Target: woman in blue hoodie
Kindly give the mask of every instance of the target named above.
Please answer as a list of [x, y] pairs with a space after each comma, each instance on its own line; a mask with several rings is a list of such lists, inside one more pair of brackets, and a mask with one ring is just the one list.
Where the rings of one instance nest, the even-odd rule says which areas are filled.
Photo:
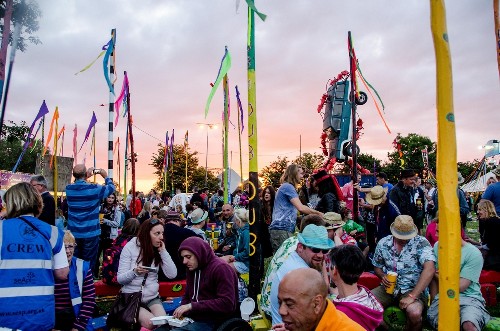
[[221, 258], [227, 261], [234, 270], [239, 274], [244, 274], [249, 272], [249, 255], [250, 247], [249, 249], [250, 238], [249, 223], [248, 225], [249, 214], [248, 210], [241, 208], [235, 210], [233, 219], [234, 225], [237, 230], [238, 238], [237, 237], [236, 247], [233, 252], [233, 255], [228, 255]]

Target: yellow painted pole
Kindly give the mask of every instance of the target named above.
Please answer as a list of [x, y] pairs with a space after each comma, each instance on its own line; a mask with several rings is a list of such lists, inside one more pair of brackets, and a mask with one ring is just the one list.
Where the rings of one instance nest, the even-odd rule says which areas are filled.
[[439, 231], [440, 235], [438, 251], [439, 273], [439, 312], [438, 325], [447, 330], [460, 330], [459, 299], [459, 280], [461, 245], [459, 207], [457, 193], [457, 166], [456, 145], [455, 122], [453, 108], [452, 68], [446, 24], [446, 14], [443, 0], [430, 0], [431, 10], [431, 26], [436, 58], [437, 116], [438, 120], [437, 163], [438, 196], [439, 204]]

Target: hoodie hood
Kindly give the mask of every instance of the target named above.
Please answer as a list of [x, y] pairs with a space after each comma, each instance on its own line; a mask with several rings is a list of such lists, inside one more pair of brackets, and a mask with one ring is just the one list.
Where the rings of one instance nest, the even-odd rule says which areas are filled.
[[333, 300], [335, 307], [340, 311], [344, 312], [351, 319], [359, 324], [367, 330], [375, 330], [380, 324], [382, 322], [384, 309], [380, 303], [377, 299], [369, 290], [362, 286], [358, 285], [358, 287], [363, 288], [366, 292], [367, 297], [366, 299], [371, 307], [369, 307], [353, 301], [339, 301]]
[[209, 244], [202, 239], [198, 237], [191, 237], [184, 240], [181, 244], [178, 251], [179, 255], [182, 250], [188, 250], [193, 253], [196, 257], [198, 261], [198, 269], [204, 269], [210, 262], [216, 258], [215, 254]]

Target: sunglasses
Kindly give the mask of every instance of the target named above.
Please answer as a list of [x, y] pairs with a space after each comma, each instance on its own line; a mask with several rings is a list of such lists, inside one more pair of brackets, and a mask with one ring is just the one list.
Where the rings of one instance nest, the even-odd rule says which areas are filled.
[[326, 254], [331, 250], [329, 249], [323, 249], [315, 248], [307, 246], [305, 247], [309, 248], [313, 253], [317, 254], [321, 252], [322, 254]]
[[68, 250], [74, 250], [77, 245], [75, 244], [73, 245], [65, 245], [65, 249]]

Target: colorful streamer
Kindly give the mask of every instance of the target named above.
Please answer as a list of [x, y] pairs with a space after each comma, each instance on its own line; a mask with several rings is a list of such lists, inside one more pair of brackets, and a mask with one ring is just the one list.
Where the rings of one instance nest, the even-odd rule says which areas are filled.
[[208, 98], [206, 103], [205, 110], [205, 118], [207, 117], [210, 105], [210, 104], [215, 93], [223, 78], [227, 73], [231, 67], [231, 56], [226, 46], [225, 48], [225, 52], [223, 57], [221, 61], [221, 63], [218, 74], [216, 80], [213, 84]]
[[48, 148], [48, 146], [51, 141], [54, 125], [55, 121], [58, 119], [59, 115], [58, 111], [58, 107], [56, 107], [51, 123], [50, 127], [46, 144], [44, 147], [42, 154], [42, 158], [43, 158]]
[[248, 6], [251, 10], [257, 14], [262, 21], [265, 21], [267, 17], [268, 16], [258, 11], [256, 7], [255, 8], [254, 0], [246, 0]]
[[[78, 74], [83, 72], [92, 67], [99, 58], [106, 53], [106, 50], [104, 50], [99, 53], [99, 54], [92, 62], [79, 71], [74, 74], [74, 75], [78, 75]], [[106, 47], [107, 43], [103, 48], [103, 50], [105, 46]]]
[[83, 146], [87, 140], [90, 134], [92, 129], [95, 125], [97, 121], [97, 119], [95, 113], [94, 111], [88, 128], [81, 146], [79, 152], [80, 152]]
[[[374, 97], [372, 93], [370, 88], [368, 88], [366, 80], [361, 76], [361, 82], [363, 83], [371, 97], [374, 101], [375, 106], [380, 117], [385, 127], [389, 134], [391, 134], [391, 131], [379, 107], [377, 102], [376, 102]], [[377, 95], [378, 97], [378, 93], [374, 90]], [[383, 102], [382, 105], [383, 107]]]
[[241, 127], [241, 133], [243, 132], [244, 128], [244, 117], [242, 104], [240, 99], [240, 95], [237, 84], [235, 87], [236, 93], [237, 102], [240, 115]]
[[74, 163], [75, 165], [78, 164], [77, 159], [77, 125], [76, 123], [73, 132], [73, 149]]
[[[118, 123], [119, 114], [119, 110], [122, 104], [122, 102], [125, 106], [124, 98], [126, 101], [126, 95], [128, 94], [128, 90], [129, 84], [127, 73], [125, 71], [124, 76], [124, 78], [121, 91], [119, 96], [118, 97], [115, 102], [115, 109], [116, 113], [115, 122], [114, 126], [116, 127]], [[126, 114], [126, 106], [125, 109], [123, 116], [127, 115]]]
[[110, 79], [108, 70], [109, 66], [109, 59], [114, 49], [114, 37], [112, 37], [108, 43], [107, 46], [105, 55], [103, 59], [103, 64], [104, 76], [110, 91], [113, 95], [115, 94], [113, 85]]

